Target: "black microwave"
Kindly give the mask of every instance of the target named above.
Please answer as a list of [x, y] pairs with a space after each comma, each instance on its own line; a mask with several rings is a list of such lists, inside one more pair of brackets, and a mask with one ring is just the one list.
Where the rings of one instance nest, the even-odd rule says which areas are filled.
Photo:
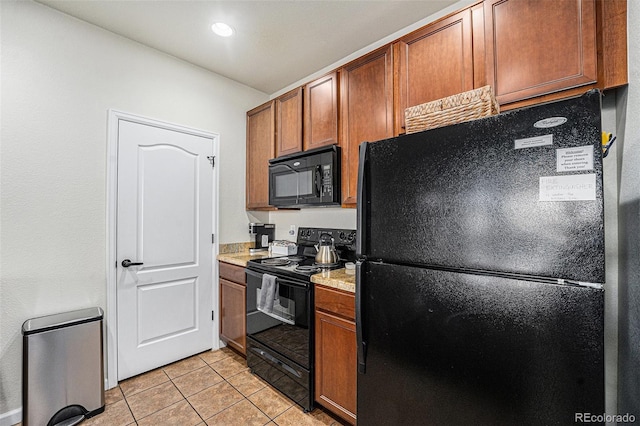
[[340, 157], [340, 147], [333, 145], [328, 146], [276, 158], [269, 161], [269, 204], [273, 206], [291, 208], [328, 206], [341, 204], [340, 181], [341, 162]]

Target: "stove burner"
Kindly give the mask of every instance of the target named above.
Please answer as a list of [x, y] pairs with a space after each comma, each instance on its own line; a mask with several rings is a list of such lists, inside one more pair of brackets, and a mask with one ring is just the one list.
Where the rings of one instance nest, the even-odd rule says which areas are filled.
[[262, 259], [261, 264], [269, 266], [282, 266], [287, 265], [291, 263], [291, 260], [290, 260], [286, 258], [273, 258], [269, 259]]
[[298, 265], [295, 269], [295, 271], [300, 272], [319, 272], [321, 268], [313, 265], [307, 266]]
[[287, 258], [292, 262], [300, 262], [304, 260], [305, 258], [303, 256], [299, 256], [295, 255], [296, 256], [288, 256]]

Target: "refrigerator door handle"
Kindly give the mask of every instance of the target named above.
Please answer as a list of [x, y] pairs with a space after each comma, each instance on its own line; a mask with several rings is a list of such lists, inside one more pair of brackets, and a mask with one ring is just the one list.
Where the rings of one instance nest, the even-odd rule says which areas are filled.
[[366, 248], [364, 235], [366, 235], [368, 222], [367, 219], [369, 207], [368, 205], [370, 201], [368, 200], [365, 175], [368, 159], [368, 152], [369, 142], [362, 142], [359, 146], [359, 162], [357, 179], [357, 224], [356, 247], [356, 254], [358, 258], [365, 256], [366, 252]]
[[356, 280], [355, 303], [355, 311], [356, 331], [357, 347], [358, 373], [362, 374], [366, 374], [366, 343], [364, 340], [362, 318], [363, 320], [362, 309], [362, 271], [363, 261], [356, 261]]

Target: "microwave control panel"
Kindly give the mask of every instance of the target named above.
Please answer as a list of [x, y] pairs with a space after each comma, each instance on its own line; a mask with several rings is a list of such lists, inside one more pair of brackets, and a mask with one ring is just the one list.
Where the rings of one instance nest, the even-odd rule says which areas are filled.
[[329, 164], [324, 164], [322, 167], [322, 196], [326, 195], [331, 196], [332, 194], [333, 183], [331, 165]]

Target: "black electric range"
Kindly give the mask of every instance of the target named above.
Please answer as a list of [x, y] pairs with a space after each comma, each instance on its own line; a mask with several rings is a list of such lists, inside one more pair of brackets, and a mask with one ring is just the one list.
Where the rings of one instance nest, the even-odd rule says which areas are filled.
[[[318, 228], [299, 228], [296, 242], [298, 246], [296, 255], [273, 257], [249, 261], [246, 268], [247, 346], [247, 364], [253, 373], [259, 376], [300, 405], [307, 411], [313, 410], [314, 392], [314, 347], [313, 343], [314, 323], [313, 318], [314, 294], [311, 276], [324, 270], [344, 267], [345, 262], [355, 260], [355, 230]], [[340, 260], [334, 265], [315, 265], [316, 246], [322, 234], [331, 234]], [[264, 303], [267, 293], [269, 303]]]
[[[311, 228], [299, 228], [296, 242], [298, 246], [297, 253], [293, 255], [272, 257], [248, 261], [247, 267], [254, 270], [280, 276], [309, 281], [311, 276], [323, 270], [343, 268], [345, 263], [355, 261], [356, 240], [355, 239], [356, 231], [347, 229]], [[328, 234], [332, 236], [339, 260], [335, 265], [320, 265], [315, 262], [316, 246], [319, 242], [319, 237], [324, 234]]]

